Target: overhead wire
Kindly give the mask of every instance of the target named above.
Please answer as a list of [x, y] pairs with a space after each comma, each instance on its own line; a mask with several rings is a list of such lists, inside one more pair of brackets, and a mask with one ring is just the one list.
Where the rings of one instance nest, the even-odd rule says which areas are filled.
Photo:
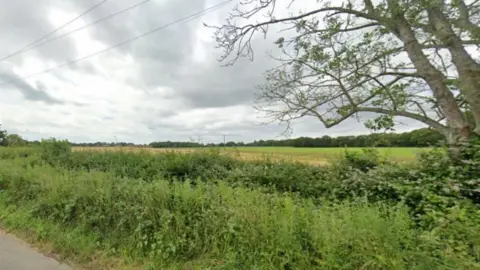
[[[14, 52], [2, 58], [0, 58], [0, 62], [5, 60], [22, 53], [38, 46], [40, 45], [36, 44], [41, 41], [54, 34], [60, 30], [66, 27], [77, 20], [96, 9], [97, 8], [108, 1], [109, 0], [104, 0], [100, 2], [91, 7], [82, 13], [59, 27], [39, 38], [29, 44], [21, 49]], [[46, 43], [42, 43], [40, 44], [44, 44]], [[56, 39], [58, 38], [53, 38]]]
[[12, 83], [12, 82], [21, 81], [27, 79], [61, 68], [98, 55], [139, 39], [164, 29], [173, 25], [181, 22], [195, 19], [218, 9], [230, 2], [234, 0], [227, 0], [220, 3], [210, 7], [189, 15], [181, 18], [148, 31], [142, 34], [126, 40], [104, 49], [84, 56], [57, 66], [47, 69], [22, 77], [3, 82], [0, 82], [0, 86]]
[[52, 42], [59, 39], [72, 34], [89, 27], [119, 15], [140, 6], [146, 3], [152, 1], [150, 0], [144, 0], [121, 10], [117, 12], [111, 14], [107, 16], [85, 25], [76, 29], [57, 36], [40, 43], [36, 44], [31, 44], [30, 46], [9, 55], [5, 57], [0, 59], [0, 62], [17, 55]]

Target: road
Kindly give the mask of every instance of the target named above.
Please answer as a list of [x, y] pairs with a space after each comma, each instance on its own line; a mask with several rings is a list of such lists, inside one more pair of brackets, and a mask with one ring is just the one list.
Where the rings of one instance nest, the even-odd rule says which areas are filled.
[[26, 243], [10, 234], [7, 234], [0, 229], [0, 269], [3, 270], [72, 270], [72, 268], [64, 264], [62, 264], [51, 258], [45, 256], [32, 248]]

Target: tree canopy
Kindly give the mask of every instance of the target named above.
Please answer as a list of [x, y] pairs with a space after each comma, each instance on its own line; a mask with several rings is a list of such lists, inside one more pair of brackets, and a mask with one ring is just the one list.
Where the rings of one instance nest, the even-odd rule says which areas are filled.
[[22, 137], [17, 134], [7, 134], [5, 138], [5, 145], [8, 146], [24, 146], [28, 143]]
[[[224, 24], [216, 27], [216, 39], [218, 46], [224, 50], [223, 61], [231, 65], [240, 57], [253, 58], [252, 40], [257, 33], [266, 35], [273, 26], [280, 28], [276, 44], [281, 50], [281, 56], [274, 56], [278, 63], [277, 67], [266, 72], [266, 84], [259, 86], [258, 108], [274, 119], [289, 124], [292, 120], [308, 116], [316, 117], [325, 127], [332, 127], [359, 113], [366, 112], [375, 113], [379, 116], [365, 124], [372, 129], [392, 128], [394, 117], [405, 117], [419, 121], [439, 131], [452, 144], [470, 138], [472, 134], [480, 134], [480, 67], [479, 58], [474, 56], [480, 45], [480, 1], [448, 0], [346, 0], [332, 1], [320, 0], [309, 2], [310, 9], [283, 17], [278, 16], [280, 5], [285, 1], [271, 0], [245, 0], [232, 11]], [[299, 1], [288, 1], [289, 7]], [[263, 20], [253, 22], [259, 17]]]

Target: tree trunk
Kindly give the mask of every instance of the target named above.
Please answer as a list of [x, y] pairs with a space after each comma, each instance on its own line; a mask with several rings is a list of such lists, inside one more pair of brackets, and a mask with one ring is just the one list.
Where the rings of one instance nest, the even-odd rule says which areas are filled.
[[461, 93], [465, 96], [466, 100], [470, 107], [475, 121], [475, 133], [480, 134], [480, 64], [473, 59], [465, 49], [460, 38], [454, 32], [448, 20], [443, 13], [440, 7], [434, 6], [427, 9], [430, 24], [434, 30], [434, 34], [448, 49], [451, 55], [454, 64], [459, 74], [460, 88]]
[[418, 72], [428, 84], [432, 91], [437, 103], [445, 117], [447, 122], [448, 131], [444, 132], [446, 139], [449, 144], [456, 144], [461, 141], [465, 141], [469, 139], [470, 135], [470, 129], [469, 124], [457, 103], [453, 94], [445, 83], [445, 77], [440, 71], [433, 66], [423, 52], [422, 48], [415, 35], [403, 14], [395, 13], [393, 15], [395, 21], [391, 24], [392, 31], [404, 44], [405, 49], [410, 59]]

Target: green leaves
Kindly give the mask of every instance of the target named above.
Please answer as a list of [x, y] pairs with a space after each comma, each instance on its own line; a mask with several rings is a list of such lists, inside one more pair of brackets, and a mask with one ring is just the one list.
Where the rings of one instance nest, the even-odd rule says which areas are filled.
[[295, 25], [296, 31], [298, 32], [302, 31], [305, 27], [307, 23], [307, 21], [303, 19], [299, 20]]
[[26, 145], [26, 141], [18, 135], [16, 134], [9, 134], [4, 138], [6, 146], [15, 147], [24, 146]]
[[54, 138], [48, 139], [42, 139], [40, 145], [41, 153], [41, 157], [48, 163], [52, 165], [55, 164], [62, 163], [68, 160], [71, 153], [72, 152], [70, 143], [66, 140], [58, 140]]
[[381, 115], [371, 120], [369, 120], [365, 122], [365, 126], [370, 129], [375, 131], [386, 130], [394, 130], [395, 122], [394, 124], [393, 116], [389, 115]]
[[284, 37], [280, 37], [276, 42], [275, 40], [275, 44], [280, 48], [283, 48], [284, 42], [285, 42], [285, 38]]
[[338, 109], [337, 108], [337, 112], [340, 116], [344, 117], [352, 113], [352, 111], [355, 111], [355, 108], [353, 106], [347, 105], [348, 106], [343, 106]]

